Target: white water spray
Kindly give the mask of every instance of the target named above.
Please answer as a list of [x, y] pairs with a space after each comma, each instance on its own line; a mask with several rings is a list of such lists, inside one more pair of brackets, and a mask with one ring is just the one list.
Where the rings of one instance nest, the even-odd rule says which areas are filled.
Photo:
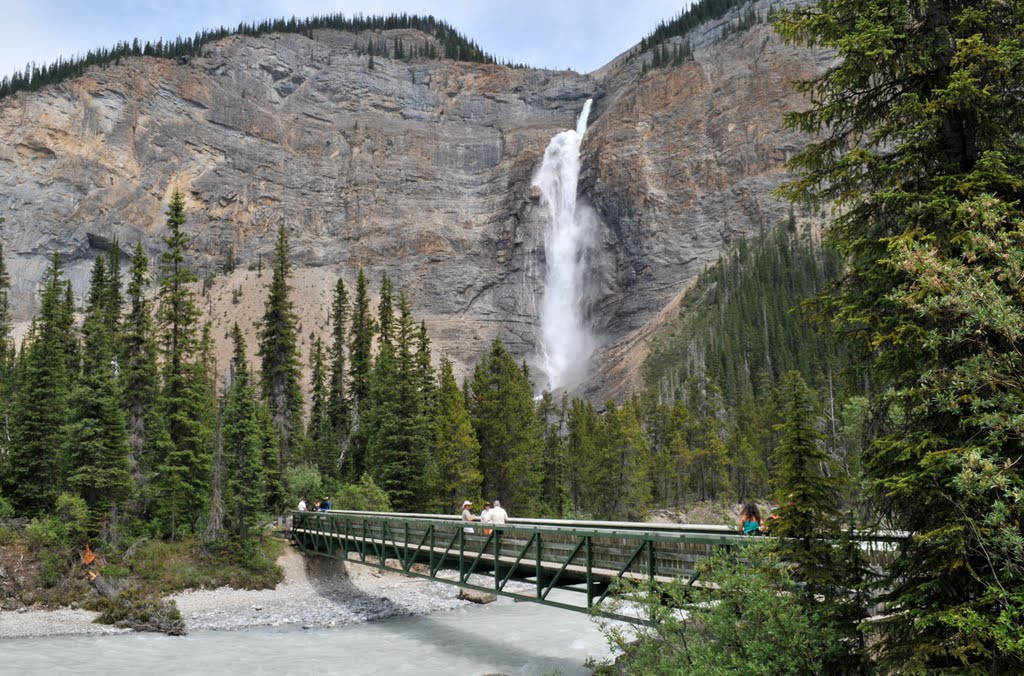
[[593, 349], [593, 339], [583, 323], [583, 292], [584, 252], [590, 236], [592, 219], [587, 211], [577, 211], [577, 185], [580, 166], [580, 146], [585, 133], [592, 100], [588, 99], [584, 105], [575, 130], [566, 130], [553, 137], [545, 152], [543, 162], [532, 183], [541, 193], [541, 203], [547, 209], [548, 223], [545, 240], [546, 278], [540, 317], [542, 333], [541, 353], [548, 391], [575, 384], [585, 375]]

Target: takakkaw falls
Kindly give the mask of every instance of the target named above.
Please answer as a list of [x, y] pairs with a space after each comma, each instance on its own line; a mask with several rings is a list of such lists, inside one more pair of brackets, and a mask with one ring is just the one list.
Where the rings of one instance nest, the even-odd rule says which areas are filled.
[[547, 211], [547, 228], [545, 234], [546, 275], [540, 312], [542, 364], [547, 381], [546, 389], [551, 391], [578, 384], [585, 375], [594, 346], [592, 335], [585, 325], [583, 301], [583, 277], [587, 252], [593, 233], [594, 219], [591, 210], [578, 207], [577, 189], [580, 166], [580, 150], [593, 100], [587, 99], [579, 116], [575, 130], [565, 130], [554, 136], [545, 151], [542, 163], [532, 182], [541, 192], [541, 203]]

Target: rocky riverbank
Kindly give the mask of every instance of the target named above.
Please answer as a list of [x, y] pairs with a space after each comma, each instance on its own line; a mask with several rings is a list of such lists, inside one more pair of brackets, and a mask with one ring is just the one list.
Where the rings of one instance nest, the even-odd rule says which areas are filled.
[[[381, 571], [371, 567], [329, 559], [304, 557], [289, 546], [278, 561], [284, 573], [284, 580], [273, 589], [251, 591], [226, 588], [185, 592], [168, 597], [176, 602], [189, 630], [230, 630], [261, 626], [295, 625], [305, 627], [326, 627], [365, 622], [403, 615], [423, 614], [460, 607], [470, 602], [459, 599], [457, 587]], [[0, 612], [0, 639], [78, 634], [108, 634], [129, 631], [93, 623], [96, 613], [78, 609], [40, 610], [23, 609]]]

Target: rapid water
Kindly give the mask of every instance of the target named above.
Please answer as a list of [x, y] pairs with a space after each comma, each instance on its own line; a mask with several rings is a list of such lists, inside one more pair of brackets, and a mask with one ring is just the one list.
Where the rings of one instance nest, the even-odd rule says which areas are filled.
[[610, 652], [595, 623], [584, 614], [501, 598], [495, 603], [446, 612], [327, 629], [265, 628], [226, 632], [196, 632], [182, 638], [150, 634], [79, 636], [5, 640], [0, 648], [0, 674], [146, 674], [287, 674], [324, 676], [330, 674], [442, 675], [447, 676], [491, 674], [536, 675], [558, 673], [564, 676], [590, 674], [583, 664], [588, 657], [607, 658]]
[[573, 384], [583, 377], [593, 350], [593, 339], [584, 324], [583, 309], [583, 274], [585, 266], [585, 251], [592, 236], [592, 218], [589, 211], [577, 209], [577, 186], [580, 167], [580, 146], [586, 130], [592, 100], [588, 99], [584, 105], [574, 130], [566, 130], [554, 136], [545, 151], [543, 162], [532, 183], [541, 193], [541, 204], [546, 207], [548, 225], [545, 238], [546, 271], [544, 293], [540, 314], [542, 334], [541, 356], [549, 390]]

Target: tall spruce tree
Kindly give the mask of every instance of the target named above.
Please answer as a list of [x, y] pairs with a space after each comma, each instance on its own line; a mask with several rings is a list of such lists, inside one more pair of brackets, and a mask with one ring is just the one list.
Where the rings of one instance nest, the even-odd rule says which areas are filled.
[[161, 254], [158, 317], [163, 361], [160, 417], [166, 427], [166, 435], [153, 436], [154, 446], [162, 451], [155, 459], [154, 499], [164, 532], [173, 539], [197, 525], [210, 494], [209, 486], [212, 457], [212, 433], [209, 417], [212, 413], [207, 394], [208, 378], [201, 360], [196, 335], [199, 312], [189, 285], [198, 280], [185, 261], [187, 237], [180, 227], [185, 224], [184, 197], [177, 189], [172, 195], [167, 214], [168, 235], [163, 240], [168, 249]]
[[333, 436], [333, 455], [331, 462], [333, 469], [330, 475], [336, 479], [341, 479], [348, 447], [348, 439], [351, 423], [347, 387], [346, 355], [347, 351], [348, 294], [343, 279], [339, 279], [336, 284], [331, 314], [332, 334], [332, 342], [330, 348], [330, 377], [327, 410]]
[[67, 370], [67, 342], [64, 292], [65, 286], [60, 255], [54, 252], [44, 278], [40, 312], [23, 344], [23, 354], [19, 361], [19, 381], [11, 417], [11, 443], [4, 467], [4, 492], [19, 514], [34, 515], [42, 513], [54, 504], [57, 496], [65, 486], [66, 467], [58, 453], [64, 446], [64, 427], [68, 420], [68, 401], [71, 379]]
[[317, 467], [322, 477], [337, 477], [339, 473], [337, 462], [337, 445], [329, 410], [330, 397], [328, 388], [326, 358], [322, 340], [317, 336], [312, 339], [313, 347], [310, 353], [310, 368], [311, 396], [309, 420], [307, 425], [306, 438], [308, 449], [307, 460]]
[[[0, 458], [6, 458], [10, 446], [11, 436], [10, 418], [13, 405], [14, 383], [15, 349], [12, 337], [12, 320], [10, 310], [9, 293], [11, 285], [2, 241], [0, 241]], [[0, 459], [0, 478], [3, 474], [3, 461]], [[0, 216], [0, 227], [5, 220]]]
[[533, 401], [533, 388], [524, 365], [521, 369], [499, 339], [495, 338], [489, 352], [475, 368], [472, 386], [472, 418], [480, 445], [485, 497], [489, 499], [499, 499], [513, 511], [524, 516], [536, 514], [539, 508], [542, 479], [541, 452], [543, 445], [541, 424], [536, 414]]
[[111, 509], [124, 503], [131, 493], [132, 485], [129, 469], [129, 449], [125, 419], [121, 404], [121, 392], [118, 363], [111, 328], [110, 285], [104, 257], [97, 257], [94, 264], [83, 328], [84, 343], [82, 373], [71, 393], [70, 420], [64, 432], [64, 456], [68, 460], [68, 486], [84, 499], [89, 509], [89, 527], [91, 536], [101, 535], [104, 524], [111, 518]]
[[799, 86], [811, 99], [810, 109], [787, 118], [793, 128], [825, 135], [791, 161], [800, 176], [781, 191], [796, 202], [835, 203], [837, 215], [828, 235], [848, 259], [844, 282], [824, 303], [840, 332], [874, 356], [868, 365], [881, 394], [880, 433], [867, 451], [866, 469], [875, 486], [878, 506], [893, 526], [911, 535], [905, 553], [887, 568], [885, 599], [892, 610], [883, 626], [881, 649], [886, 668], [916, 672], [960, 669], [1004, 673], [1024, 671], [1024, 499], [1024, 444], [1023, 351], [1024, 243], [1024, 120], [1019, 111], [1024, 83], [1024, 3], [994, 2], [823, 0], [812, 6], [782, 13], [775, 25], [786, 39], [834, 50], [839, 58], [822, 76]]
[[565, 445], [564, 441], [568, 395], [564, 394], [561, 403], [556, 402], [551, 392], [545, 391], [537, 405], [537, 413], [543, 425], [544, 435], [542, 461], [541, 516], [561, 518], [568, 503], [565, 476]]
[[351, 483], [358, 481], [365, 469], [367, 439], [361, 420], [368, 403], [371, 371], [373, 367], [372, 348], [375, 331], [374, 320], [370, 310], [368, 283], [362, 268], [359, 268], [351, 318], [349, 362], [349, 389], [351, 400], [351, 423], [347, 459], [343, 472], [345, 480]]
[[[412, 317], [410, 301], [402, 291], [399, 298], [399, 316], [396, 322], [386, 317], [391, 305], [381, 302], [381, 326], [394, 326], [391, 340], [382, 342], [376, 360], [370, 398], [368, 441], [371, 476], [388, 495], [394, 509], [401, 511], [423, 510], [423, 477], [429, 457], [430, 431], [420, 367], [416, 360], [415, 345], [418, 339], [417, 327]], [[382, 298], [390, 296], [390, 290], [385, 290], [382, 284]]]
[[222, 444], [224, 483], [225, 527], [235, 537], [243, 541], [255, 536], [259, 531], [260, 519], [265, 503], [263, 461], [266, 456], [266, 439], [261, 429], [260, 407], [250, 373], [245, 350], [245, 341], [237, 322], [232, 329], [233, 355], [231, 363], [232, 379], [225, 398], [222, 427]]
[[454, 376], [451, 361], [446, 357], [442, 357], [434, 421], [432, 453], [427, 466], [424, 483], [427, 499], [427, 508], [433, 512], [450, 513], [466, 499], [475, 500], [481, 495], [483, 478], [479, 468], [480, 449], [466, 405], [465, 397]]
[[130, 265], [128, 291], [129, 309], [123, 325], [121, 357], [119, 362], [123, 386], [122, 401], [129, 435], [128, 440], [131, 451], [130, 462], [131, 470], [138, 496], [144, 496], [149, 474], [153, 469], [153, 461], [146, 454], [147, 430], [148, 422], [153, 416], [159, 390], [159, 378], [156, 337], [147, 290], [149, 286], [149, 262], [140, 242], [133, 251]]
[[289, 294], [288, 279], [291, 269], [286, 229], [282, 223], [279, 227], [272, 266], [272, 277], [260, 331], [259, 354], [261, 358], [261, 379], [262, 395], [270, 407], [279, 439], [280, 456], [278, 464], [281, 472], [287, 469], [302, 446], [303, 397], [300, 383], [301, 375], [297, 339], [297, 320]]

